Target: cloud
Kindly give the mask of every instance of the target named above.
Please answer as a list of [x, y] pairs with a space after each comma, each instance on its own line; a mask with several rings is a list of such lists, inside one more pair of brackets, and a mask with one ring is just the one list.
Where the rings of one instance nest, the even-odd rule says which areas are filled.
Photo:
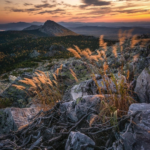
[[[15, 6], [13, 7], [7, 7], [6, 11], [13, 12], [24, 12], [35, 15], [39, 15], [50, 14], [51, 16], [55, 16], [60, 17], [60, 16], [65, 18], [66, 17], [75, 20], [85, 20], [97, 18], [97, 19], [101, 17], [103, 18], [104, 16], [111, 17], [109, 16], [116, 18], [114, 17], [118, 15], [133, 16], [140, 14], [138, 13], [145, 14], [150, 14], [150, 12], [147, 7], [141, 7], [143, 3], [141, 2], [147, 3], [147, 1], [143, 0], [117, 0], [116, 1], [110, 0], [81, 0], [82, 2], [82, 4], [74, 5], [69, 4], [64, 1], [59, 2], [59, 3], [55, 0], [42, 0], [41, 3], [37, 4], [33, 3], [29, 1], [29, 4], [27, 1], [26, 3], [22, 2], [24, 6], [25, 7], [19, 8]], [[12, 2], [7, 0], [8, 2], [6, 3], [10, 3]], [[137, 1], [140, 1], [140, 3], [135, 2]]]
[[66, 14], [66, 11], [63, 9], [57, 9], [53, 10], [47, 10], [39, 12], [38, 14], [46, 14], [44, 13], [55, 14], [59, 13], [62, 14]]
[[42, 0], [43, 3], [48, 3], [48, 1], [46, 0]]
[[12, 2], [8, 0], [4, 1], [9, 4], [12, 3]]
[[45, 4], [34, 5], [35, 8], [42, 8], [40, 9], [45, 8], [51, 8], [56, 7], [56, 5], [52, 5], [48, 3], [43, 3]]
[[[81, 17], [71, 17], [70, 19], [76, 20], [83, 19], [90, 19], [97, 18], [97, 16], [87, 16], [89, 17], [81, 16], [83, 17], [79, 16]], [[103, 16], [105, 15], [101, 15], [101, 17]]]
[[50, 2], [54, 4], [50, 4], [47, 0], [42, 0], [42, 4], [34, 5], [35, 8], [38, 8], [42, 9], [47, 8], [51, 8], [56, 7], [57, 4], [55, 0], [51, 1], [53, 2]]
[[96, 0], [83, 0], [81, 1], [85, 4], [81, 5], [80, 4], [80, 8], [84, 8], [90, 6], [100, 6], [109, 5], [112, 3], [110, 1]]
[[34, 12], [40, 10], [40, 9], [33, 8], [27, 9], [23, 9], [11, 8], [10, 11], [15, 12], [29, 12], [27, 13]]
[[135, 9], [131, 9], [129, 10], [117, 10], [118, 13], [125, 13], [129, 14], [134, 13], [142, 13], [150, 11], [148, 10]]
[[24, 6], [30, 6], [34, 4], [31, 3], [24, 3]]

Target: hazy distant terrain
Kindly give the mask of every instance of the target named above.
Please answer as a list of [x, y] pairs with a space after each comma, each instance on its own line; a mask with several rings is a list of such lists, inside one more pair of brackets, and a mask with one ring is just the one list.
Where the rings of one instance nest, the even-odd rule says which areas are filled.
[[75, 27], [87, 26], [91, 26], [106, 27], [137, 27], [150, 28], [150, 22], [107, 22], [109, 23], [105, 22], [89, 22], [91, 23], [83, 22], [59, 22], [59, 24], [63, 26], [68, 28]]
[[[115, 39], [119, 38], [117, 36], [118, 32], [120, 29], [124, 31], [127, 30], [134, 29], [133, 34], [150, 34], [150, 22], [129, 22], [121, 23], [123, 22], [111, 23], [100, 22], [92, 23], [74, 22], [58, 22], [58, 24], [69, 29], [74, 32], [78, 34], [84, 35], [88, 35], [98, 37], [101, 35], [105, 35], [105, 38], [110, 39]], [[40, 35], [39, 31], [35, 30], [36, 31], [30, 31], [34, 29], [34, 28], [36, 29], [45, 23], [39, 22], [35, 22], [29, 23], [23, 22], [19, 22], [17, 23], [12, 23], [4, 24], [0, 24], [0, 31], [4, 31], [3, 30], [7, 31], [9, 30], [16, 31], [25, 29], [25, 28], [30, 30], [29, 32], [32, 34]], [[37, 31], [38, 33], [35, 32]], [[43, 37], [43, 34], [42, 35]]]
[[97, 37], [101, 36], [99, 35], [104, 35], [104, 38], [111, 39], [118, 39], [118, 34], [119, 30], [125, 31], [128, 30], [133, 29], [132, 35], [133, 34], [140, 34], [138, 35], [145, 34], [150, 34], [150, 28], [134, 27], [115, 27], [117, 28], [113, 27], [106, 27], [90, 26], [83, 26], [81, 27], [69, 28], [73, 31], [79, 34], [86, 35], [91, 35]]
[[10, 23], [4, 24], [0, 24], [0, 28], [1, 32], [3, 30], [7, 31], [5, 30], [23, 30], [23, 29], [28, 27], [32, 25], [39, 25], [37, 26], [43, 25], [43, 23], [37, 22], [28, 23], [24, 22], [19, 22], [15, 23]]

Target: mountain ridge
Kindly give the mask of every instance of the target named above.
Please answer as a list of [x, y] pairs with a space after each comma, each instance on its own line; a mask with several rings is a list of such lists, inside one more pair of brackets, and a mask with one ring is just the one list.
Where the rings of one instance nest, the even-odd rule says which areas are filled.
[[78, 35], [76, 33], [60, 25], [53, 21], [49, 20], [48, 19], [40, 29], [39, 27], [39, 30], [40, 32], [48, 34], [50, 36], [61, 36], [74, 35]]
[[24, 31], [31, 30], [35, 30], [40, 28], [41, 26], [36, 25], [32, 25], [24, 29], [22, 30]]

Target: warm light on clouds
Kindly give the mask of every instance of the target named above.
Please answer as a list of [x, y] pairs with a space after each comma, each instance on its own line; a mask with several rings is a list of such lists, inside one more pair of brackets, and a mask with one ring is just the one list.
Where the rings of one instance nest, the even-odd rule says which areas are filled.
[[13, 22], [23, 21], [26, 22], [34, 22], [32, 21], [44, 22], [49, 19], [53, 20], [57, 22], [61, 21], [70, 22], [72, 21], [77, 22], [77, 21], [84, 22], [124, 22], [131, 21], [129, 22], [140, 21], [150, 21], [150, 0], [20, 0], [1, 0], [0, 11], [0, 23]]

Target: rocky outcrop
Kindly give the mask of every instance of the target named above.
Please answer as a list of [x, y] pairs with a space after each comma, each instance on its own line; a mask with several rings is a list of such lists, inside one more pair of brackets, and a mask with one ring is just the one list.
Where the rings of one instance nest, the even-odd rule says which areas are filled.
[[29, 54], [30, 58], [38, 57], [40, 54], [37, 50], [33, 50], [33, 52]]
[[99, 113], [100, 101], [101, 103], [99, 96], [97, 95], [87, 95], [89, 96], [85, 96], [80, 99], [75, 100], [77, 101], [72, 101], [63, 103], [60, 107], [60, 109], [62, 112], [66, 112], [65, 115], [62, 116], [63, 120], [68, 121], [66, 120], [71, 120], [73, 122], [77, 122], [82, 117], [88, 113], [89, 109], [91, 109], [92, 110], [94, 114], [98, 114]]
[[68, 139], [66, 143], [65, 150], [84, 150], [82, 149], [87, 150], [94, 150], [94, 148], [90, 148], [87, 146], [86, 148], [86, 145], [95, 145], [95, 142], [90, 138], [84, 134], [79, 132], [71, 132], [69, 135]]
[[59, 55], [60, 53], [60, 56], [63, 52], [67, 52], [66, 48], [64, 46], [60, 45], [53, 45], [49, 48], [49, 52], [48, 52], [44, 55], [47, 57], [53, 57], [55, 55]]
[[30, 123], [30, 119], [34, 116], [39, 112], [39, 109], [34, 107], [35, 108], [17, 108], [11, 107], [13, 108], [7, 108], [2, 110], [1, 108], [0, 113], [0, 135], [2, 134], [6, 134], [10, 132], [11, 131], [15, 131], [19, 129], [19, 128], [29, 124]]
[[137, 79], [136, 83], [136, 87], [135, 87], [134, 91], [138, 96], [140, 100], [141, 103], [150, 103], [150, 67], [148, 67], [144, 69]]
[[127, 123], [124, 132], [120, 133], [120, 140], [116, 142], [113, 144], [113, 148], [116, 150], [149, 150], [150, 148], [150, 118], [150, 104], [143, 103], [139, 104], [132, 104], [129, 109], [129, 114], [136, 114], [132, 116], [130, 120], [130, 123]]
[[16, 89], [16, 88], [11, 85], [15, 84], [18, 85], [22, 85], [26, 87], [29, 87], [29, 85], [26, 85], [19, 82], [19, 80], [24, 79], [20, 77], [19, 77], [14, 81], [12, 82], [14, 83], [9, 84], [9, 85], [1, 94], [2, 97], [8, 99], [12, 99], [12, 107], [19, 107], [21, 108], [26, 107], [27, 103], [28, 105], [28, 101], [29, 95], [23, 90]]
[[10, 75], [9, 77], [9, 81], [12, 82], [13, 82], [18, 78], [15, 76]]

